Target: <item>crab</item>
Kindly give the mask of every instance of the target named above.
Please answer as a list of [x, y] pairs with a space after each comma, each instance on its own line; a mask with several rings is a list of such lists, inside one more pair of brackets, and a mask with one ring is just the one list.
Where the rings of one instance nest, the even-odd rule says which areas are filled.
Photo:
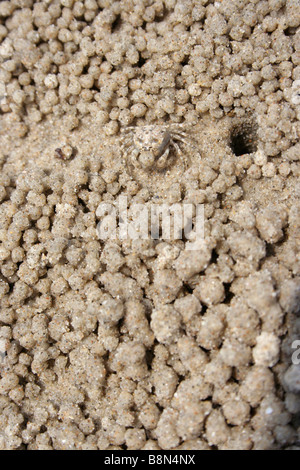
[[188, 143], [187, 133], [183, 124], [164, 124], [160, 125], [148, 125], [140, 127], [134, 127], [132, 126], [122, 129], [121, 144], [121, 150], [124, 152], [126, 160], [130, 167], [135, 169], [140, 168], [147, 170], [152, 169], [162, 170], [170, 167], [174, 162], [178, 155], [184, 155], [179, 145]]

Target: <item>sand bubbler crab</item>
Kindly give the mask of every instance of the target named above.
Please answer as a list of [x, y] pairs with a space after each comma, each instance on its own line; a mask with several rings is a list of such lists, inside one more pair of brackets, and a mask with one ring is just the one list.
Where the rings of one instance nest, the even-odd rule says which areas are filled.
[[154, 169], [159, 170], [163, 170], [172, 166], [178, 156], [182, 157], [186, 164], [186, 157], [181, 149], [181, 145], [189, 144], [188, 135], [183, 124], [170, 123], [172, 124], [153, 125], [149, 125], [138, 127], [131, 126], [121, 130], [121, 149], [125, 156], [128, 166], [132, 169], [136, 169], [141, 168], [145, 170]]

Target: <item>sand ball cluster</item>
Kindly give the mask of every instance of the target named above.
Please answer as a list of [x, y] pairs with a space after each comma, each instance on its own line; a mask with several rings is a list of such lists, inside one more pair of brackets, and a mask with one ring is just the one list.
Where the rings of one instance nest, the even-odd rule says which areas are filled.
[[297, 114], [297, 83], [299, 79], [299, 6], [297, 0], [290, 0], [286, 2], [256, 1], [237, 2], [229, 0], [213, 3], [207, 2], [147, 0], [99, 1], [92, 0], [83, 2], [65, 1], [38, 2], [14, 0], [10, 2], [1, 2], [0, 17], [2, 21], [0, 34], [1, 108], [2, 113], [12, 113], [19, 123], [19, 132], [24, 135], [31, 123], [39, 122], [43, 117], [52, 114], [58, 117], [65, 116], [65, 125], [71, 129], [76, 127], [84, 116], [91, 115], [105, 126], [105, 133], [115, 135], [121, 127], [142, 120], [150, 123], [159, 119], [194, 123], [206, 112], [217, 119], [234, 110], [235, 115], [244, 116], [246, 111], [260, 111], [260, 136], [267, 155], [275, 156], [289, 148], [291, 139], [296, 138], [293, 123]]
[[[300, 307], [299, 100], [300, 5], [298, 0], [122, 0], [48, 1], [14, 0], [0, 2], [0, 435], [0, 448], [12, 450], [107, 450], [300, 449], [299, 403], [300, 381], [297, 346], [300, 336]], [[129, 220], [134, 220], [134, 203], [150, 209], [155, 204], [192, 204], [195, 218], [197, 204], [204, 204], [204, 238], [196, 240], [196, 250], [190, 250], [193, 239], [163, 239], [99, 238], [98, 227], [103, 218], [98, 208], [102, 202], [114, 206], [126, 195]], [[170, 123], [183, 123], [197, 150], [191, 154], [187, 167], [180, 165], [179, 157], [171, 168], [129, 174], [120, 144], [120, 130], [127, 126], [166, 125]]]

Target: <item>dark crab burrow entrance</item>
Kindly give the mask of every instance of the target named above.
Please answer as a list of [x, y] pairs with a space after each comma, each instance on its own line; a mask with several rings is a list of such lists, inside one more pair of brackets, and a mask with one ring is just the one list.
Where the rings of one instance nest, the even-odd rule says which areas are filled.
[[230, 137], [229, 144], [232, 151], [236, 156], [241, 156], [245, 154], [249, 154], [257, 151], [257, 128], [256, 124], [248, 122], [243, 122], [239, 124], [236, 124], [232, 127]]

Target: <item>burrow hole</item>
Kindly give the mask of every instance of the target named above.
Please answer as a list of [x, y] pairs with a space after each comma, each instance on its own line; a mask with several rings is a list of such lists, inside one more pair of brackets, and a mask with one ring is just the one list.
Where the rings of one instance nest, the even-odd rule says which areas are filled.
[[230, 139], [230, 147], [233, 152], [236, 156], [241, 156], [245, 154], [249, 154], [257, 151], [257, 127], [255, 124], [247, 122], [242, 122], [242, 123], [234, 125], [231, 130]]

